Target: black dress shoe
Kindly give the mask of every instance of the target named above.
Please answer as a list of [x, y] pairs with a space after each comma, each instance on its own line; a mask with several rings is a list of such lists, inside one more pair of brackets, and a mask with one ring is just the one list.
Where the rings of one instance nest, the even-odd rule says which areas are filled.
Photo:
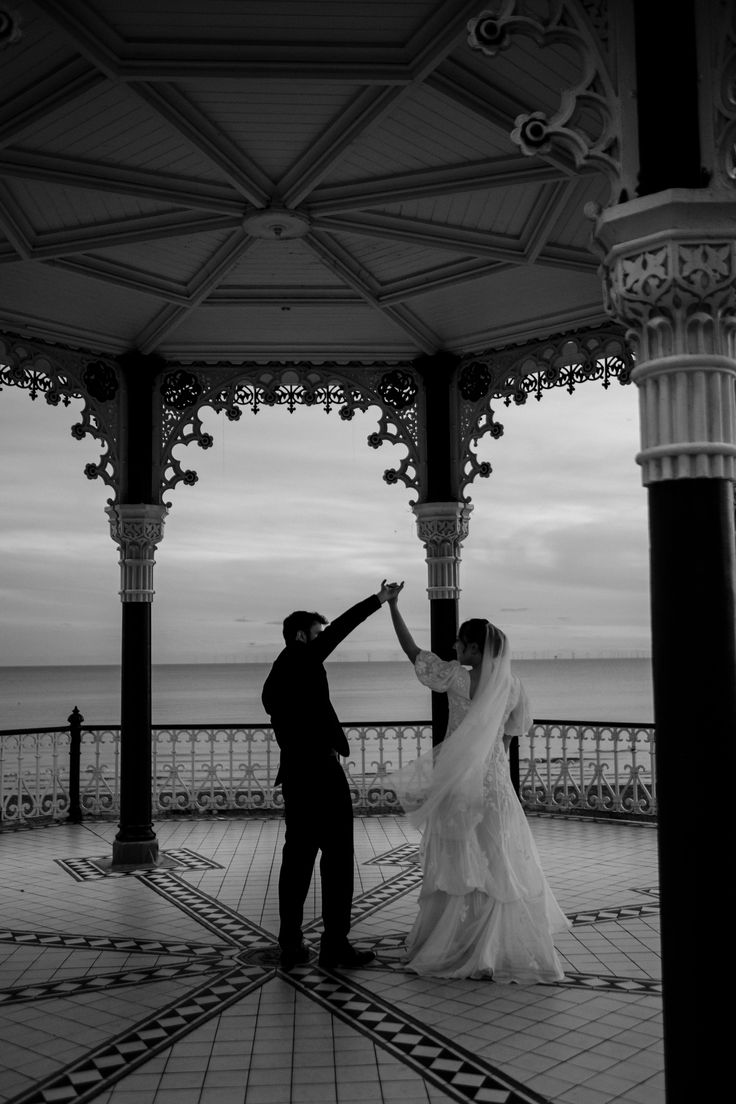
[[281, 947], [280, 967], [285, 970], [291, 970], [294, 966], [307, 963], [310, 958], [310, 948], [304, 943], [295, 947]]
[[371, 951], [359, 951], [347, 943], [344, 947], [340, 948], [323, 947], [320, 951], [319, 958], [319, 966], [328, 969], [342, 968], [347, 969], [356, 969], [364, 967], [376, 958], [375, 953]]

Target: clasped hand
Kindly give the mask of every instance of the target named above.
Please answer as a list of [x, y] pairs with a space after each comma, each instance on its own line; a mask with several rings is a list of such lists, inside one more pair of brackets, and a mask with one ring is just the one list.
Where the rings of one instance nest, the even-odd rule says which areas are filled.
[[384, 579], [381, 584], [378, 594], [379, 601], [383, 603], [387, 601], [396, 601], [404, 585], [403, 580], [401, 583], [393, 582], [389, 583]]

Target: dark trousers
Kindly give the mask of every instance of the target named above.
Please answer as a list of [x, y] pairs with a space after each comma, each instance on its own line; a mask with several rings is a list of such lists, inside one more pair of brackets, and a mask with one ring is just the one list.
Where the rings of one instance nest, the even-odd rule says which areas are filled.
[[353, 810], [347, 779], [338, 759], [331, 756], [319, 773], [303, 772], [282, 781], [286, 830], [279, 881], [279, 903], [280, 919], [279, 942], [282, 947], [295, 947], [301, 943], [304, 904], [309, 890], [317, 854], [321, 851], [320, 868], [322, 896], [323, 945], [341, 946], [349, 934], [353, 888]]

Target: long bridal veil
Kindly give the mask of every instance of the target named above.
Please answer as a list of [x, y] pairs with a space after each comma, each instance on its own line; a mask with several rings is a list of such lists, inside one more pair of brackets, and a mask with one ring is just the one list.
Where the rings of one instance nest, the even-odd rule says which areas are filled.
[[411, 824], [427, 832], [430, 826], [434, 844], [442, 848], [446, 860], [443, 864], [445, 887], [449, 892], [467, 891], [474, 888], [487, 889], [488, 863], [479, 846], [475, 829], [484, 816], [484, 785], [485, 764], [496, 741], [501, 740], [505, 711], [511, 686], [510, 649], [505, 635], [490, 623], [487, 628], [479, 683], [467, 713], [459, 725], [439, 747], [424, 755], [389, 778], [389, 784], [394, 788]]

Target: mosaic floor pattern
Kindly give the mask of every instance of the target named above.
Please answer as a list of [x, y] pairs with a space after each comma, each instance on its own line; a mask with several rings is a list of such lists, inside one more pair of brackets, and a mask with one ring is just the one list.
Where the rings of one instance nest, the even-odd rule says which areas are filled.
[[114, 825], [68, 825], [0, 833], [0, 1104], [288, 1104], [301, 1101], [436, 1104], [450, 1100], [483, 1104], [663, 1104], [656, 851], [656, 832], [650, 827], [533, 817], [530, 821], [546, 872], [573, 928], [558, 940], [566, 979], [553, 985], [513, 985], [418, 978], [402, 969], [403, 942], [415, 914], [420, 880], [416, 833], [398, 816], [356, 819], [356, 887], [352, 941], [376, 951], [375, 963], [361, 971], [334, 973], [318, 968], [316, 952], [320, 929], [318, 883], [309, 896], [305, 937], [316, 948], [312, 961], [288, 974], [278, 968], [276, 884], [283, 828], [280, 819], [169, 821], [156, 825], [163, 856], [157, 870], [109, 870]]

